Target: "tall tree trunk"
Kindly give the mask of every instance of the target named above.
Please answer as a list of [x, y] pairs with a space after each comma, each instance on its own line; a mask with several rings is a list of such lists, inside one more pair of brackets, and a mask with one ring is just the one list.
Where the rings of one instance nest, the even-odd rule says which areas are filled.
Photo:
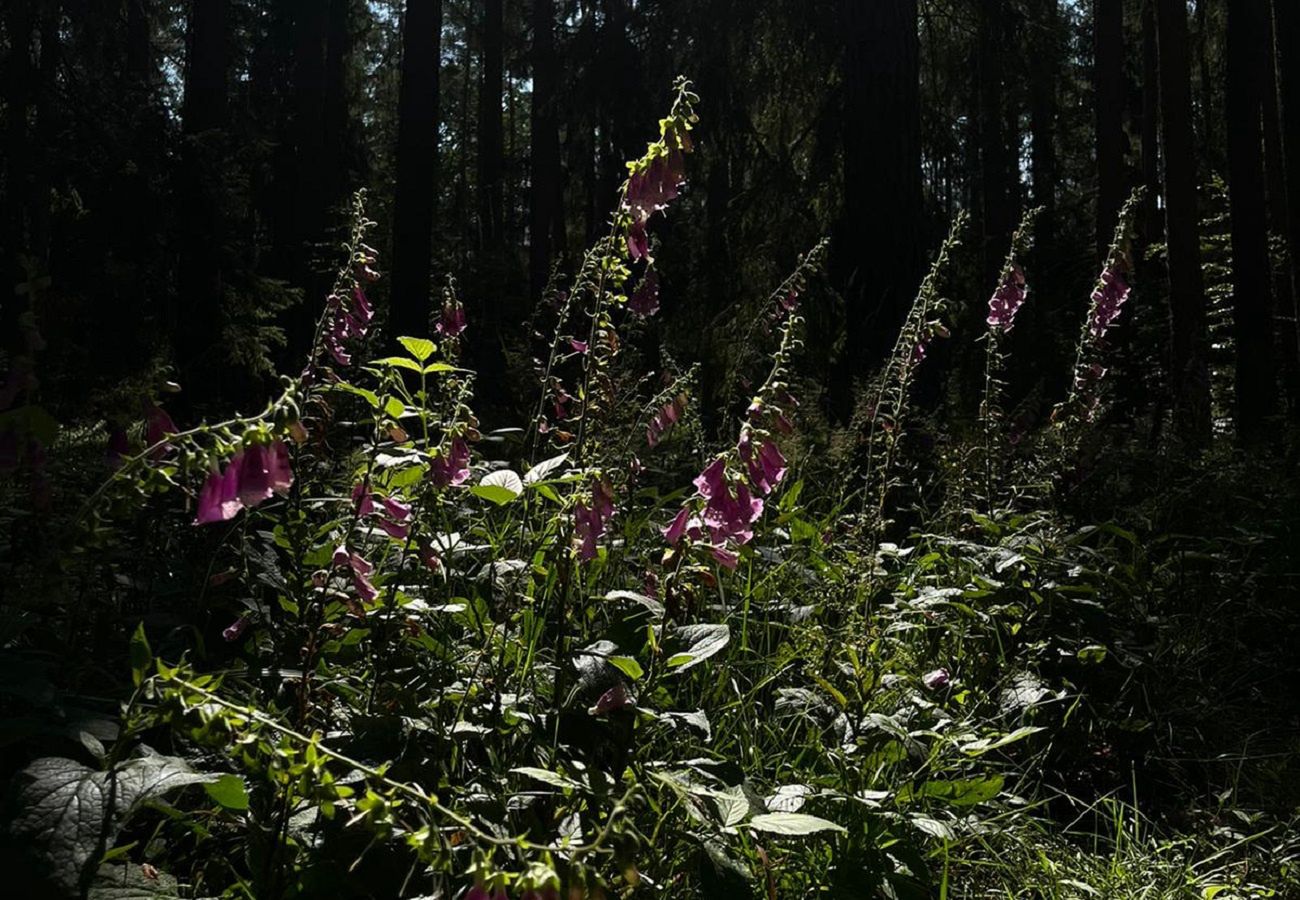
[[1267, 54], [1259, 51], [1268, 44], [1264, 0], [1229, 0], [1227, 46], [1227, 125], [1231, 219], [1233, 307], [1235, 354], [1234, 411], [1238, 437], [1246, 444], [1255, 444], [1264, 436], [1265, 420], [1273, 410], [1276, 387], [1273, 365], [1272, 302], [1263, 157], [1262, 107]]
[[1003, 41], [1003, 19], [1006, 13], [1004, 0], [984, 0], [980, 3], [976, 53], [978, 92], [978, 112], [976, 125], [978, 133], [980, 215], [982, 234], [982, 283], [991, 283], [1001, 269], [1016, 214], [1012, 209], [1006, 168], [1008, 137], [1004, 132], [1004, 59], [1006, 51]]
[[530, 151], [529, 268], [530, 298], [535, 301], [540, 297], [548, 279], [553, 249], [563, 246], [563, 233], [556, 228], [561, 221], [561, 169], [557, 105], [558, 97], [559, 63], [554, 44], [555, 13], [553, 0], [532, 0], [531, 16], [532, 34], [532, 64], [533, 84], [530, 115], [531, 146]]
[[[1278, 317], [1279, 339], [1288, 348], [1287, 353], [1300, 354], [1300, 7], [1291, 0], [1274, 0], [1273, 9], [1277, 71], [1277, 98], [1280, 109], [1282, 149], [1286, 188], [1286, 241], [1292, 300], [1291, 308]], [[1295, 418], [1300, 418], [1300, 391], [1289, 396], [1291, 414]], [[1293, 390], [1300, 390], [1300, 386], [1293, 386]]]
[[1095, 112], [1097, 172], [1096, 242], [1098, 260], [1104, 259], [1112, 239], [1119, 211], [1125, 199], [1125, 174], [1123, 118], [1126, 96], [1124, 74], [1125, 52], [1124, 39], [1123, 0], [1094, 0], [1094, 50], [1093, 71]]
[[26, 214], [31, 187], [32, 143], [29, 132], [30, 108], [35, 99], [37, 74], [32, 55], [35, 18], [32, 4], [20, 2], [10, 5], [4, 20], [10, 49], [6, 57], [4, 85], [6, 123], [4, 165], [3, 224], [3, 282], [0, 286], [0, 347], [11, 352], [17, 350], [19, 309], [15, 286], [25, 278], [21, 260], [27, 238]]
[[221, 171], [224, 154], [224, 128], [227, 121], [230, 20], [230, 0], [192, 0], [189, 28], [189, 48], [182, 115], [184, 141], [181, 153], [178, 216], [180, 247], [178, 270], [178, 303], [169, 315], [176, 361], [185, 391], [185, 403], [193, 410], [219, 395], [218, 378], [225, 355], [222, 349], [223, 307], [222, 246], [224, 242]]
[[1059, 175], [1056, 149], [1057, 83], [1060, 78], [1060, 59], [1057, 46], [1057, 32], [1059, 25], [1059, 0], [1033, 0], [1031, 23], [1033, 38], [1031, 45], [1030, 98], [1031, 174], [1033, 203], [1043, 209], [1037, 222], [1035, 244], [1044, 258], [1054, 247], [1057, 222], [1056, 186]]
[[841, 393], [837, 405], [844, 414], [853, 378], [864, 376], [890, 349], [916, 290], [922, 197], [921, 178], [919, 92], [919, 50], [916, 0], [881, 0], [871, 3], [843, 0], [839, 3], [840, 26], [846, 42], [842, 62], [844, 101], [841, 138], [843, 146], [843, 205], [832, 254], [832, 273], [844, 294], [846, 306], [846, 343], [835, 381]]
[[435, 215], [439, 114], [439, 65], [441, 45], [442, 0], [407, 0], [403, 25], [396, 162], [390, 329], [393, 337], [404, 335], [425, 336], [429, 331], [432, 236]]
[[1140, 137], [1142, 182], [1147, 192], [1143, 203], [1142, 224], [1142, 239], [1145, 246], [1160, 242], [1162, 238], [1162, 224], [1160, 220], [1158, 200], [1161, 190], [1159, 144], [1159, 111], [1160, 107], [1158, 42], [1155, 9], [1157, 0], [1142, 0], [1141, 22], [1142, 40], [1142, 119]]
[[[1263, 78], [1261, 102], [1264, 136], [1264, 161], [1268, 207], [1270, 248], [1269, 257], [1274, 304], [1274, 319], [1270, 329], [1270, 342], [1279, 324], [1292, 318], [1295, 308], [1294, 290], [1288, 265], [1273, 266], [1272, 242], [1275, 238], [1284, 240], [1289, 228], [1288, 195], [1284, 166], [1275, 54], [1269, 52], [1262, 61]], [[1276, 340], [1285, 387], [1283, 406], [1288, 409], [1300, 393], [1300, 348], [1294, 342]], [[1271, 4], [1266, 1], [1262, 13], [1265, 32], [1264, 46], [1271, 51], [1276, 47]]]
[[1195, 154], [1188, 151], [1196, 146], [1193, 132], [1187, 30], [1187, 12], [1184, 0], [1157, 0], [1157, 21], [1161, 98], [1161, 140], [1164, 165], [1165, 218], [1170, 288], [1171, 346], [1171, 379], [1173, 392], [1174, 422], [1178, 434], [1193, 448], [1208, 444], [1211, 434], [1210, 390], [1207, 357], [1206, 302], [1201, 265]]
[[503, 197], [504, 145], [502, 124], [503, 88], [503, 0], [483, 0], [482, 63], [478, 108], [477, 163], [480, 246], [485, 249], [497, 248], [503, 239]]

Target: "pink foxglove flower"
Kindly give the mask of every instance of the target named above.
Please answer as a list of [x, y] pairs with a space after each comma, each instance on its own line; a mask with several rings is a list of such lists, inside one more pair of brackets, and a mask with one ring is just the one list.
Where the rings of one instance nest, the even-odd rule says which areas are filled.
[[689, 507], [684, 506], [677, 514], [669, 525], [664, 528], [662, 532], [668, 544], [674, 546], [681, 542], [686, 533], [691, 511]]
[[450, 442], [448, 451], [434, 459], [430, 465], [430, 476], [436, 486], [441, 487], [460, 485], [466, 481], [470, 474], [469, 466], [470, 458], [469, 447], [463, 438], [457, 437]]
[[1112, 267], [1107, 267], [1100, 276], [1100, 284], [1092, 296], [1092, 308], [1089, 323], [1089, 331], [1093, 338], [1098, 339], [1102, 338], [1113, 323], [1118, 318], [1130, 292], [1130, 288], [1123, 274]]
[[156, 404], [150, 404], [146, 412], [146, 434], [145, 441], [147, 446], [153, 448], [150, 453], [151, 459], [161, 459], [171, 447], [163, 441], [168, 434], [177, 434], [179, 430], [168, 413]]
[[934, 690], [941, 689], [948, 686], [951, 680], [949, 671], [945, 668], [938, 668], [926, 674], [922, 677], [922, 682], [927, 689]]
[[444, 305], [439, 320], [435, 326], [435, 331], [446, 337], [457, 337], [467, 328], [464, 306], [454, 299], [448, 299]]
[[238, 640], [246, 630], [250, 623], [247, 616], [241, 616], [223, 630], [222, 635], [224, 640], [228, 642], [233, 642]]
[[204, 524], [229, 520], [235, 516], [243, 506], [239, 498], [239, 471], [242, 460], [237, 453], [222, 471], [213, 470], [206, 479], [200, 491], [197, 512], [194, 524]]
[[594, 480], [592, 488], [591, 507], [580, 500], [575, 508], [574, 537], [580, 561], [585, 562], [595, 558], [599, 539], [605, 533], [607, 524], [614, 515], [614, 506], [612, 489], [607, 479]]
[[659, 278], [656, 271], [652, 268], [646, 271], [640, 282], [629, 298], [627, 305], [630, 311], [642, 318], [647, 318], [655, 315], [659, 309]]
[[586, 354], [589, 350], [589, 346], [588, 342], [573, 338], [569, 340], [570, 347], [576, 352], [580, 354]]
[[293, 482], [293, 475], [288, 447], [282, 440], [276, 440], [269, 447], [268, 475], [270, 486], [273, 492], [282, 496], [287, 496]]
[[1018, 266], [1013, 266], [988, 303], [989, 311], [986, 321], [992, 330], [1006, 333], [1012, 330], [1016, 314], [1025, 301], [1027, 293], [1027, 287], [1023, 273]]

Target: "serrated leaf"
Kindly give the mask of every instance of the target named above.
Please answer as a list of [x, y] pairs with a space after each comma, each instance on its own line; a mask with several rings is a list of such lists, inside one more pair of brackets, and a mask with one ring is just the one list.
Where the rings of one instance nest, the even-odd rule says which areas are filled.
[[532, 485], [547, 479], [555, 472], [562, 467], [570, 455], [566, 452], [538, 463], [527, 472], [523, 479], [525, 484]]
[[790, 812], [773, 812], [754, 816], [747, 824], [751, 829], [779, 835], [799, 836], [828, 831], [844, 833], [846, 829], [837, 824], [821, 818], [807, 814]]
[[479, 484], [470, 488], [471, 493], [489, 500], [498, 505], [504, 505], [511, 502], [523, 492], [523, 484], [518, 474], [510, 470], [497, 470], [483, 477]]
[[49, 881], [67, 894], [79, 894], [91, 875], [90, 867], [114, 841], [125, 822], [146, 801], [187, 785], [211, 780], [216, 777], [193, 772], [182, 759], [159, 756], [145, 756], [128, 761], [113, 771], [93, 770], [71, 759], [48, 757], [35, 760], [16, 776], [6, 825], [9, 835], [23, 846], [30, 860], [43, 868]]
[[730, 638], [729, 626], [722, 624], [698, 624], [676, 628], [669, 632], [664, 641], [665, 650], [670, 654], [666, 665], [679, 671], [685, 671], [716, 654], [726, 647]]
[[423, 374], [429, 374], [456, 371], [456, 367], [444, 362], [435, 362], [427, 365], [422, 369]]
[[436, 351], [436, 345], [429, 339], [406, 336], [400, 336], [397, 340], [418, 362], [423, 363]]

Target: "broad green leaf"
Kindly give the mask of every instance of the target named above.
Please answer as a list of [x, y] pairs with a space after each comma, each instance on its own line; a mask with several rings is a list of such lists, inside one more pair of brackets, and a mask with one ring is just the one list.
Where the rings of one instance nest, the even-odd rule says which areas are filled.
[[643, 670], [637, 660], [632, 657], [626, 656], [611, 656], [606, 659], [610, 664], [616, 667], [634, 681], [639, 679], [644, 675]]
[[998, 738], [985, 738], [961, 744], [960, 749], [972, 756], [977, 756], [994, 749], [997, 749], [1044, 730], [1042, 727], [1030, 726], [1024, 726]]
[[550, 770], [537, 767], [515, 767], [509, 771], [525, 776], [555, 787], [564, 788], [579, 788], [583, 786], [575, 781]]
[[422, 369], [423, 374], [429, 374], [456, 371], [456, 367], [444, 362], [435, 362], [427, 365]]
[[1093, 644], [1081, 648], [1076, 654], [1079, 660], [1085, 663], [1091, 663], [1095, 664], [1103, 662], [1107, 656], [1108, 650], [1104, 645]]
[[828, 831], [844, 833], [846, 829], [837, 824], [821, 818], [807, 814], [790, 812], [774, 812], [754, 816], [747, 824], [751, 829], [779, 835], [799, 836]]
[[1004, 779], [999, 774], [987, 778], [953, 781], [929, 781], [923, 784], [917, 793], [920, 796], [943, 800], [955, 806], [968, 806], [987, 801], [997, 796], [1003, 787]]
[[92, 875], [90, 867], [112, 845], [125, 822], [144, 802], [190, 784], [212, 781], [216, 776], [195, 773], [182, 759], [159, 756], [146, 756], [130, 760], [111, 771], [94, 770], [70, 759], [47, 757], [32, 762], [15, 777], [6, 823], [8, 836], [25, 851], [26, 858], [47, 873], [48, 880], [67, 894], [79, 894]]
[[239, 775], [227, 774], [221, 776], [216, 780], [204, 785], [206, 792], [214, 801], [227, 810], [240, 811], [249, 809], [250, 800], [243, 780]]
[[371, 366], [394, 367], [399, 367], [419, 373], [423, 370], [420, 364], [406, 357], [391, 356], [373, 360], [369, 363]]
[[730, 637], [729, 628], [724, 624], [697, 624], [672, 629], [664, 639], [665, 650], [669, 655], [667, 665], [680, 671], [685, 671], [717, 653], [727, 646]]
[[471, 493], [489, 500], [498, 505], [504, 505], [512, 501], [523, 492], [523, 484], [518, 474], [510, 470], [498, 470], [487, 475], [476, 485], [470, 488]]
[[424, 363], [436, 350], [436, 346], [431, 340], [415, 337], [403, 336], [398, 338], [398, 342], [420, 363]]
[[532, 485], [545, 480], [560, 468], [568, 460], [569, 454], [566, 452], [538, 463], [527, 472], [523, 479], [525, 484]]

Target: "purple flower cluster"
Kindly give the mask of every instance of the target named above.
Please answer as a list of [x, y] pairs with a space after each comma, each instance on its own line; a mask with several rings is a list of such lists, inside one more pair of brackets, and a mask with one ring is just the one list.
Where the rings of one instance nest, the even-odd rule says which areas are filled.
[[437, 487], [457, 486], [463, 484], [469, 477], [470, 450], [464, 438], [456, 437], [451, 440], [448, 450], [434, 459], [430, 465], [429, 476]]
[[464, 306], [455, 298], [449, 296], [445, 301], [438, 321], [435, 325], [435, 331], [445, 337], [457, 337], [464, 332], [467, 326]]
[[1099, 284], [1092, 294], [1092, 307], [1088, 326], [1089, 332], [1094, 339], [1101, 339], [1120, 314], [1122, 307], [1129, 295], [1130, 287], [1122, 273], [1109, 265], [1101, 274]]
[[1027, 293], [1026, 281], [1020, 268], [1013, 265], [989, 301], [989, 312], [986, 321], [992, 330], [1006, 333], [1012, 330], [1016, 314], [1025, 301]]
[[684, 155], [693, 148], [688, 133], [684, 127], [668, 127], [664, 136], [666, 152], [655, 155], [648, 164], [636, 171], [629, 177], [623, 207], [631, 219], [626, 238], [629, 255], [634, 260], [649, 256], [649, 243], [646, 226], [651, 215], [666, 208], [678, 195], [685, 178]]
[[659, 279], [655, 269], [649, 267], [636, 288], [630, 296], [627, 305], [629, 310], [640, 318], [648, 318], [655, 315], [659, 309]]
[[409, 537], [412, 506], [393, 496], [381, 497], [376, 504], [376, 495], [368, 489], [365, 482], [355, 485], [352, 494], [352, 500], [358, 519], [372, 519], [379, 528], [396, 540], [405, 540]]
[[647, 428], [646, 438], [649, 447], [654, 448], [680, 419], [686, 410], [687, 395], [683, 393], [675, 397], [656, 412]]
[[365, 602], [373, 601], [379, 593], [370, 580], [375, 566], [357, 553], [349, 550], [346, 544], [341, 544], [334, 551], [332, 561], [336, 567], [344, 568], [350, 575], [358, 596]]
[[606, 526], [615, 513], [612, 486], [607, 478], [593, 479], [590, 506], [582, 501], [577, 502], [574, 512], [574, 540], [579, 561], [586, 562], [596, 557], [599, 538], [606, 532]]
[[351, 364], [352, 358], [347, 346], [350, 342], [365, 338], [374, 314], [362, 288], [358, 285], [353, 287], [350, 298], [338, 293], [331, 294], [328, 302], [329, 318], [324, 337], [325, 347], [338, 365], [347, 366]]
[[283, 441], [277, 440], [269, 445], [257, 444], [248, 445], [235, 454], [220, 471], [213, 469], [200, 490], [195, 525], [230, 520], [242, 509], [251, 509], [275, 494], [286, 495], [293, 480], [288, 450]]

